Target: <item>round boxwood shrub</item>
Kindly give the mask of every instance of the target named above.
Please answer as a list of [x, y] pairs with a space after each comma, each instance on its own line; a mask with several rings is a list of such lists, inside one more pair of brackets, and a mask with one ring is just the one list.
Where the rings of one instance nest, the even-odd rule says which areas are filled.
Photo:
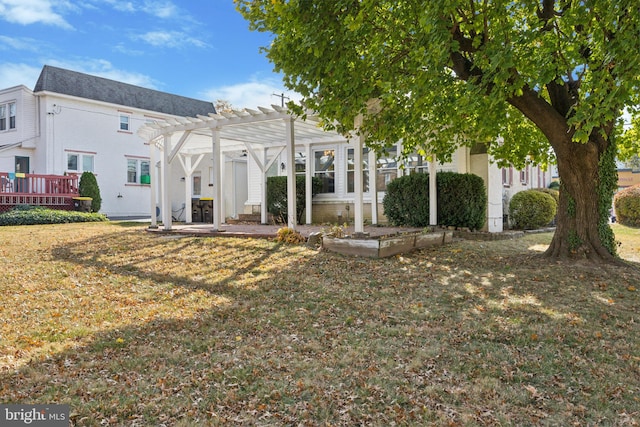
[[515, 194], [511, 199], [509, 206], [509, 215], [514, 227], [518, 229], [536, 229], [545, 226], [551, 222], [555, 215], [557, 210], [557, 203], [551, 195], [537, 190], [525, 190]]
[[92, 199], [91, 210], [93, 212], [99, 212], [101, 205], [101, 199], [100, 192], [95, 175], [90, 172], [83, 172], [80, 178], [79, 187], [79, 192], [80, 196], [85, 197], [89, 197]]
[[616, 215], [616, 219], [620, 224], [633, 227], [640, 227], [640, 184], [639, 184], [620, 190], [614, 197], [614, 204]]

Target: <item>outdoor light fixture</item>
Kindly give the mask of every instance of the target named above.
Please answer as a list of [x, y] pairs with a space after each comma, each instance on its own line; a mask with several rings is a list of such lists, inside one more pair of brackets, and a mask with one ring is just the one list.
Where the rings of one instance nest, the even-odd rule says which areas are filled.
[[282, 171], [284, 171], [286, 167], [286, 165], [282, 162], [280, 166]]
[[117, 198], [120, 198], [118, 199], [123, 198], [122, 194], [120, 193], [118, 193]]

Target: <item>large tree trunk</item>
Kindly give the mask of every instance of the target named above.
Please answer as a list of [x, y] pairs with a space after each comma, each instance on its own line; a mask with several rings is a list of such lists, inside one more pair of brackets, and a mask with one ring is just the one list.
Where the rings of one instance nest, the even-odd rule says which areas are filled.
[[604, 262], [614, 262], [616, 259], [603, 244], [598, 228], [600, 223], [599, 212], [600, 170], [599, 172], [600, 161], [610, 142], [599, 136], [593, 136], [588, 143], [584, 144], [573, 142], [564, 135], [560, 138], [560, 142], [552, 143], [556, 154], [561, 184], [557, 218], [557, 227], [550, 246], [544, 255], [553, 259], [561, 260], [571, 258], [584, 258], [595, 261]]

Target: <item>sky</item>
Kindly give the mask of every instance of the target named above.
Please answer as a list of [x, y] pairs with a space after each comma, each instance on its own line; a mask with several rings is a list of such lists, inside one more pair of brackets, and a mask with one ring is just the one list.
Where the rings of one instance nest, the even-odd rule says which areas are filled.
[[273, 73], [273, 66], [259, 48], [269, 45], [272, 35], [249, 31], [249, 24], [235, 8], [232, 0], [0, 0], [0, 89], [21, 85], [33, 89], [43, 65], [51, 65], [179, 95], [214, 102], [220, 99], [230, 102], [234, 109], [280, 105], [282, 93], [294, 100], [299, 100], [298, 96], [284, 88], [281, 75]]

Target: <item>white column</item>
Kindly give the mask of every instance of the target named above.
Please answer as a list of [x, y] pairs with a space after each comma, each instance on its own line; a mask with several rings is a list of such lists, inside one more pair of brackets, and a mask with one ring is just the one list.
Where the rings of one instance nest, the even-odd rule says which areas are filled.
[[371, 197], [371, 208], [372, 224], [377, 225], [378, 223], [378, 209], [377, 186], [377, 158], [375, 150], [370, 149], [368, 154], [369, 158], [369, 190]]
[[185, 156], [180, 156], [179, 158], [183, 163], [183, 167], [185, 174], [185, 197], [184, 201], [185, 205], [185, 223], [192, 223], [193, 220], [192, 215], [192, 196], [193, 190], [192, 167], [192, 159], [190, 155]]
[[213, 216], [213, 227], [214, 231], [218, 231], [220, 226], [221, 210], [221, 170], [220, 166], [221, 162], [220, 147], [220, 130], [217, 128], [213, 128], [212, 131], [213, 171], [214, 177]]
[[171, 149], [171, 135], [165, 135], [163, 143], [163, 153], [162, 176], [162, 215], [163, 229], [169, 232], [172, 228], [172, 214], [171, 209], [170, 186], [170, 182], [171, 170], [168, 157]]
[[268, 224], [267, 217], [267, 173], [268, 169], [266, 166], [268, 162], [267, 148], [263, 148], [263, 159], [261, 167], [260, 165], [261, 173], [261, 183], [262, 181], [261, 190], [261, 224]]
[[310, 144], [305, 146], [305, 180], [306, 192], [305, 197], [306, 199], [305, 204], [306, 224], [312, 224], [312, 196], [312, 180], [313, 176], [312, 171], [312, 148]]
[[[227, 187], [226, 176], [226, 156], [221, 153], [219, 158], [220, 180], [220, 218], [221, 224], [226, 223], [226, 196], [225, 191]], [[214, 192], [216, 191], [214, 184]]]
[[286, 137], [286, 146], [287, 158], [289, 165], [287, 169], [287, 201], [288, 223], [288, 227], [295, 230], [297, 220], [296, 197], [295, 161], [294, 127], [294, 123], [292, 118], [285, 119]]
[[150, 153], [150, 158], [149, 160], [150, 164], [149, 168], [150, 174], [150, 203], [151, 221], [150, 228], [157, 228], [156, 201], [156, 191], [158, 184], [157, 178], [156, 161], [155, 159], [156, 155], [156, 147], [154, 141], [149, 141]]
[[436, 173], [436, 158], [435, 154], [432, 154], [431, 159], [429, 166], [429, 198], [430, 226], [437, 226], [437, 196]]
[[364, 231], [363, 198], [362, 162], [362, 152], [365, 136], [361, 133], [361, 128], [363, 121], [362, 115], [359, 115], [355, 120], [355, 129], [357, 129], [359, 133], [356, 137], [354, 151], [354, 232], [361, 235]]

